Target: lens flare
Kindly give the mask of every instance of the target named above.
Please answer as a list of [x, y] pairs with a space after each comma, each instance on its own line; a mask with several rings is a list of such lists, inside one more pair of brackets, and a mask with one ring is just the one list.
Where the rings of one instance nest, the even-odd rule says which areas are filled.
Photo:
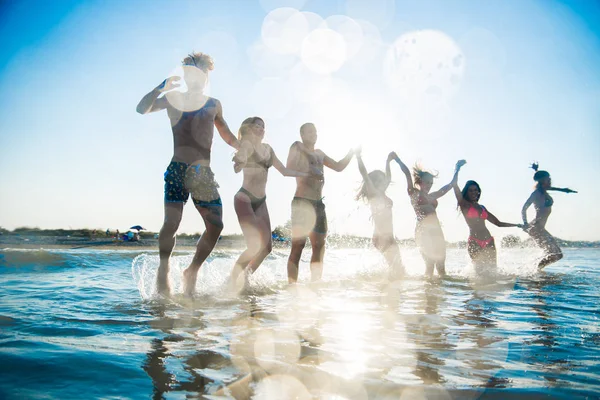
[[288, 83], [284, 80], [280, 78], [265, 78], [255, 83], [252, 94], [252, 106], [256, 114], [268, 118], [283, 118], [291, 111], [293, 104], [293, 99], [292, 95], [288, 89]]
[[297, 101], [311, 104], [316, 102], [328, 93], [332, 88], [332, 80], [330, 75], [318, 74], [308, 69], [306, 65], [302, 63], [298, 63], [290, 72], [290, 85], [294, 95], [294, 97]]
[[371, 0], [367, 1], [361, 0], [346, 0], [346, 15], [352, 18], [362, 19], [367, 20], [375, 25], [380, 29], [384, 29], [391, 23], [394, 18], [395, 12], [395, 0]]
[[364, 37], [361, 25], [351, 18], [344, 15], [334, 15], [327, 18], [326, 19], [322, 27], [324, 29], [328, 28], [340, 34], [344, 40], [346, 48], [346, 60], [352, 59], [359, 51], [363, 43]]
[[263, 379], [257, 384], [254, 397], [252, 398], [263, 400], [287, 399], [308, 400], [312, 399], [312, 397], [306, 388], [297, 378], [287, 375], [271, 375]]
[[287, 7], [275, 9], [268, 14], [263, 21], [261, 32], [262, 40], [269, 48], [278, 53], [283, 54], [299, 54], [303, 41], [308, 33], [309, 29], [308, 22], [304, 15], [296, 9]]
[[320, 74], [328, 74], [338, 70], [344, 63], [347, 57], [346, 46], [343, 36], [331, 29], [315, 29], [307, 36], [302, 43], [301, 58], [305, 65], [311, 70]]
[[400, 36], [388, 50], [384, 62], [384, 76], [391, 89], [405, 96], [411, 97], [438, 96], [444, 98], [448, 98], [456, 92], [463, 75], [464, 65], [464, 57], [459, 47], [454, 40], [442, 32], [433, 30], [412, 31]]

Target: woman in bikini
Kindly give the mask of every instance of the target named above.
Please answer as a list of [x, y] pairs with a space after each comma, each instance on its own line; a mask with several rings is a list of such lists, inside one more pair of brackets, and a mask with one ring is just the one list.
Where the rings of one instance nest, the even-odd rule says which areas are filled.
[[[267, 144], [262, 142], [265, 131], [264, 121], [258, 117], [250, 117], [243, 121], [238, 133], [238, 138], [240, 142], [240, 149], [233, 158], [235, 173], [243, 171], [243, 184], [234, 197], [234, 206], [246, 243], [247, 247], [237, 260], [230, 276], [230, 283], [233, 289], [238, 289], [246, 284], [246, 278], [256, 270], [272, 249], [272, 237], [270, 219], [267, 207], [265, 194], [269, 167], [274, 166], [283, 176], [298, 177], [313, 176], [307, 173], [287, 169], [276, 156], [272, 148]], [[244, 281], [237, 282], [244, 271]]]
[[[553, 198], [549, 195], [548, 191], [558, 191], [566, 193], [577, 193], [576, 191], [566, 188], [556, 188], [551, 186], [551, 179], [550, 174], [546, 171], [540, 171], [538, 162], [531, 165], [535, 172], [533, 179], [537, 182], [536, 188], [525, 203], [522, 209], [522, 216], [524, 225], [524, 229], [531, 237], [538, 246], [544, 250], [544, 255], [537, 267], [542, 268], [561, 259], [563, 256], [562, 252], [556, 240], [545, 228], [549, 216], [553, 205]], [[536, 212], [535, 218], [529, 224], [527, 221], [527, 210], [532, 203]]]
[[[462, 191], [458, 188], [457, 180], [453, 180], [453, 186], [457, 201], [470, 231], [468, 242], [468, 253], [477, 271], [481, 271], [485, 268], [496, 267], [497, 256], [494, 238], [491, 235], [485, 224], [487, 220], [499, 227], [522, 227], [522, 225], [502, 222], [497, 218], [482, 205], [478, 204], [481, 194], [481, 189], [478, 183], [472, 180], [467, 181]], [[457, 163], [457, 168], [456, 178], [460, 169], [467, 161], [462, 160]]]
[[[446, 243], [441, 226], [436, 213], [439, 198], [446, 194], [452, 187], [452, 183], [447, 184], [436, 192], [430, 193], [435, 175], [417, 166], [413, 168], [414, 183], [408, 168], [398, 157], [396, 160], [406, 177], [408, 194], [417, 217], [417, 223], [415, 231], [415, 239], [420, 251], [426, 265], [426, 273], [429, 277], [433, 276], [435, 268], [440, 276], [445, 276]], [[457, 179], [456, 172], [453, 181]]]
[[375, 170], [368, 173], [364, 164], [359, 150], [356, 155], [359, 170], [363, 179], [363, 183], [356, 197], [357, 200], [363, 200], [369, 203], [371, 209], [374, 228], [373, 237], [373, 244], [384, 256], [390, 268], [390, 279], [398, 279], [404, 273], [404, 269], [401, 258], [400, 251], [393, 232], [393, 219], [392, 210], [393, 202], [385, 193], [391, 181], [391, 173], [390, 162], [398, 157], [395, 152], [389, 154], [386, 164], [386, 172], [379, 170]]

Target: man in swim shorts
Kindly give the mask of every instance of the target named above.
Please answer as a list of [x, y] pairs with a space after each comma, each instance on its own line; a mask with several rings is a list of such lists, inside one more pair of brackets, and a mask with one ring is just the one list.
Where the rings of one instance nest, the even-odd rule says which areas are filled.
[[170, 77], [144, 96], [136, 108], [138, 113], [145, 114], [166, 109], [171, 123], [174, 142], [174, 155], [164, 175], [164, 222], [159, 235], [159, 251], [160, 263], [157, 274], [157, 289], [159, 293], [169, 295], [170, 289], [168, 278], [170, 257], [175, 244], [175, 236], [181, 220], [184, 206], [191, 194], [194, 205], [203, 219], [206, 229], [198, 242], [194, 258], [183, 274], [184, 294], [190, 295], [194, 294], [198, 270], [214, 247], [223, 228], [222, 215], [222, 205], [217, 183], [210, 167], [211, 149], [215, 125], [223, 140], [232, 147], [238, 149], [238, 141], [230, 130], [224, 119], [221, 103], [217, 99], [206, 96], [204, 92], [209, 72], [214, 68], [211, 57], [202, 53], [193, 53], [182, 59], [183, 73], [187, 88], [187, 92], [171, 91], [179, 86], [177, 76]]
[[[307, 177], [296, 177], [297, 187], [292, 204], [292, 247], [287, 266], [289, 283], [297, 282], [299, 262], [308, 236], [312, 246], [311, 269], [311, 281], [320, 280], [322, 275], [325, 240], [327, 233], [327, 220], [322, 193], [324, 182], [323, 176], [313, 176]], [[300, 131], [302, 142], [297, 141], [291, 146], [287, 161], [287, 168], [298, 171], [307, 172], [317, 170], [322, 172], [324, 166], [338, 172], [343, 171], [348, 165], [355, 153], [352, 149], [341, 161], [336, 161], [327, 156], [323, 151], [315, 148], [318, 133], [313, 123], [306, 123], [301, 126]]]

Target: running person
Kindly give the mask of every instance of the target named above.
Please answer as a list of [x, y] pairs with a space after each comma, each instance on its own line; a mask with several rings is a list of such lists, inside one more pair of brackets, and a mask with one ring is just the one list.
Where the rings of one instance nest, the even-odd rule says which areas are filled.
[[[262, 142], [265, 132], [265, 123], [260, 117], [251, 117], [243, 121], [238, 134], [240, 149], [234, 158], [235, 163], [234, 168], [236, 173], [243, 170], [243, 184], [234, 197], [234, 207], [243, 232], [247, 247], [237, 260], [231, 274], [230, 281], [233, 289], [243, 286], [245, 282], [237, 282], [240, 275], [245, 272], [244, 277], [250, 276], [256, 270], [272, 249], [271, 224], [266, 202], [266, 188], [269, 167], [273, 166], [284, 176], [302, 177], [306, 178], [312, 175], [310, 173], [294, 171], [285, 167], [268, 144]], [[322, 175], [322, 170], [315, 173]]]
[[[289, 283], [297, 282], [299, 263], [308, 236], [312, 245], [311, 270], [311, 281], [320, 280], [322, 275], [325, 240], [327, 233], [327, 221], [324, 204], [322, 200], [322, 191], [324, 183], [324, 176], [296, 178], [297, 186], [294, 198], [292, 202], [292, 247], [288, 261], [287, 269]], [[300, 131], [302, 142], [295, 142], [290, 149], [287, 161], [287, 168], [299, 171], [308, 172], [311, 168], [323, 171], [324, 166], [338, 172], [343, 171], [348, 165], [354, 153], [351, 149], [343, 159], [336, 161], [327, 156], [323, 151], [315, 148], [317, 137], [317, 131], [313, 123], [306, 123], [301, 126]]]
[[[415, 239], [425, 263], [426, 267], [426, 273], [429, 277], [433, 276], [435, 268], [440, 276], [445, 276], [446, 242], [436, 211], [438, 204], [438, 199], [445, 195], [452, 187], [452, 182], [444, 186], [436, 192], [430, 193], [433, 181], [436, 176], [418, 166], [413, 167], [414, 184], [408, 167], [398, 157], [396, 160], [406, 177], [407, 183], [407, 191], [417, 218], [417, 223], [415, 231]], [[456, 170], [454, 179], [456, 179]]]
[[404, 271], [399, 247], [394, 236], [393, 227], [393, 217], [392, 210], [393, 202], [385, 193], [391, 181], [391, 174], [390, 163], [397, 158], [396, 152], [391, 152], [388, 156], [386, 163], [386, 171], [375, 170], [368, 173], [364, 164], [359, 150], [356, 155], [359, 171], [363, 179], [363, 183], [356, 198], [358, 200], [365, 200], [369, 203], [371, 210], [374, 228], [373, 237], [373, 244], [384, 256], [390, 268], [390, 278], [395, 279], [401, 276]]
[[[556, 240], [545, 228], [548, 219], [552, 209], [553, 199], [547, 191], [558, 191], [566, 193], [577, 193], [576, 191], [566, 188], [556, 188], [551, 186], [551, 179], [550, 174], [546, 171], [539, 171], [539, 163], [533, 163], [531, 167], [536, 171], [533, 178], [537, 183], [536, 188], [525, 203], [522, 209], [522, 216], [525, 230], [539, 247], [543, 249], [544, 255], [537, 267], [542, 268], [563, 258], [562, 252]], [[535, 219], [528, 223], [527, 220], [527, 210], [533, 203], [536, 213]]]
[[483, 206], [478, 203], [481, 195], [481, 189], [478, 183], [472, 180], [467, 181], [461, 192], [457, 183], [458, 173], [466, 161], [460, 160], [456, 165], [456, 171], [455, 178], [452, 183], [457, 201], [470, 231], [468, 239], [468, 253], [477, 271], [481, 271], [483, 268], [496, 267], [497, 261], [497, 254], [494, 239], [485, 225], [486, 219], [498, 227], [522, 227], [522, 225], [502, 222]]
[[224, 120], [221, 103], [217, 99], [204, 95], [208, 74], [214, 67], [212, 59], [208, 55], [201, 53], [192, 53], [182, 60], [185, 81], [188, 88], [187, 92], [170, 91], [180, 85], [176, 82], [181, 78], [175, 76], [169, 77], [142, 98], [137, 107], [137, 113], [145, 114], [166, 109], [172, 127], [174, 146], [174, 154], [164, 176], [164, 222], [159, 235], [159, 251], [160, 263], [157, 274], [157, 289], [159, 293], [170, 295], [170, 286], [168, 278], [170, 256], [175, 245], [175, 236], [181, 220], [184, 206], [191, 192], [193, 203], [203, 219], [206, 229], [198, 242], [195, 254], [190, 264], [183, 274], [184, 294], [190, 295], [194, 294], [198, 270], [213, 249], [223, 228], [222, 217], [222, 203], [210, 164], [212, 143], [215, 125], [223, 140], [232, 147], [238, 149], [238, 142]]

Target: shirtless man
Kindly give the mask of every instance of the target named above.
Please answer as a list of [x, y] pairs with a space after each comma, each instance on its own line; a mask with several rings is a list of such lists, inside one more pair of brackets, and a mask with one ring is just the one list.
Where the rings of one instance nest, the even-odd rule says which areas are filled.
[[159, 235], [159, 251], [160, 263], [157, 274], [157, 289], [160, 294], [170, 295], [170, 286], [168, 278], [170, 257], [176, 241], [175, 236], [181, 220], [184, 206], [191, 192], [193, 203], [203, 219], [206, 229], [197, 244], [196, 252], [191, 263], [183, 273], [184, 293], [190, 297], [194, 292], [199, 268], [211, 252], [215, 245], [223, 228], [222, 217], [222, 203], [217, 188], [219, 187], [210, 168], [211, 149], [215, 125], [223, 140], [232, 147], [238, 149], [238, 142], [223, 118], [222, 104], [216, 99], [206, 96], [203, 92], [207, 82], [208, 72], [214, 68], [213, 62], [209, 55], [201, 53], [193, 53], [184, 58], [182, 62], [185, 82], [188, 88], [187, 92], [169, 91], [180, 86], [177, 82], [181, 77], [174, 76], [168, 78], [142, 98], [136, 109], [138, 113], [145, 114], [166, 109], [172, 128], [174, 143], [174, 154], [164, 176], [164, 222]]
[[[297, 187], [292, 204], [292, 247], [287, 266], [289, 283], [297, 282], [299, 262], [308, 237], [312, 245], [311, 270], [311, 281], [321, 280], [323, 266], [324, 248], [327, 231], [327, 223], [325, 207], [322, 201], [322, 191], [325, 180], [321, 177], [310, 176], [312, 177], [296, 177]], [[301, 126], [300, 131], [302, 142], [296, 142], [291, 146], [287, 161], [287, 168], [298, 171], [307, 172], [316, 168], [322, 172], [324, 166], [338, 172], [343, 171], [348, 165], [355, 153], [352, 149], [341, 161], [335, 161], [329, 157], [321, 150], [315, 148], [318, 133], [313, 123], [306, 123]]]

